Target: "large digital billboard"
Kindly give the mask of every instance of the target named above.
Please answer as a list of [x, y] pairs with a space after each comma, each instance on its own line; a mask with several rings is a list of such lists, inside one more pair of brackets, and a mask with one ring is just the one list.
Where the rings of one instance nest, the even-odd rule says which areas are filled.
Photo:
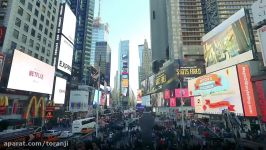
[[63, 36], [61, 36], [61, 40], [59, 53], [58, 60], [57, 68], [62, 71], [67, 73], [71, 75], [72, 67], [73, 48], [73, 45]]
[[13, 58], [7, 87], [9, 89], [28, 91], [42, 93], [48, 94], [52, 94], [54, 77], [55, 73], [55, 68], [41, 61], [21, 52], [18, 50], [14, 50]]
[[164, 96], [163, 92], [161, 92], [157, 93], [151, 94], [151, 106], [154, 107], [160, 107], [164, 106]]
[[75, 34], [76, 26], [76, 18], [75, 14], [71, 11], [70, 7], [66, 4], [65, 7], [64, 15], [63, 24], [62, 33], [67, 39], [73, 43], [74, 43]]
[[249, 29], [250, 21], [246, 14], [245, 10], [241, 9], [233, 15], [202, 37], [202, 41], [204, 50], [204, 57], [206, 65], [206, 72], [209, 73], [243, 62], [253, 59], [253, 49], [254, 47], [252, 30]]
[[217, 114], [221, 114], [223, 109], [227, 109], [231, 112], [233, 112], [237, 114], [238, 115], [244, 115], [242, 104], [239, 84], [238, 80], [238, 76], [236, 66], [231, 66], [233, 67], [228, 68], [209, 74], [193, 79], [188, 81], [188, 84], [189, 96], [196, 96], [194, 97], [195, 107], [195, 113]]
[[67, 81], [65, 79], [58, 77], [56, 77], [55, 82], [54, 95], [53, 99], [55, 104], [64, 104], [65, 100], [66, 85]]
[[76, 90], [72, 90], [71, 92], [70, 90], [70, 96], [69, 109], [71, 112], [88, 111], [88, 106], [89, 96], [89, 92], [87, 91]]
[[151, 100], [150, 95], [145, 95], [147, 96], [143, 96], [142, 99], [142, 103], [140, 103], [144, 106], [150, 107], [151, 105]]

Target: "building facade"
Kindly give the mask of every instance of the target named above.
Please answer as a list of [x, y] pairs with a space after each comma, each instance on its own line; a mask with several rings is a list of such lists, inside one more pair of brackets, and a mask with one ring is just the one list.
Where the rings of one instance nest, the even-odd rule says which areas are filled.
[[0, 11], [1, 15], [0, 20], [0, 26], [5, 28], [5, 37], [2, 45], [0, 45], [0, 51], [6, 54], [11, 54], [15, 48], [19, 49], [23, 52], [40, 60], [46, 63], [51, 65], [52, 61], [54, 46], [56, 30], [58, 16], [59, 6], [59, 2], [56, 0], [47, 0], [43, 1], [37, 0], [30, 1], [24, 0], [0, 0]]
[[118, 77], [119, 85], [119, 93], [121, 93], [120, 96], [120, 105], [124, 106], [128, 106], [129, 102], [129, 95], [128, 97], [129, 89], [129, 40], [123, 40], [125, 41], [120, 41], [119, 45], [118, 58], [118, 71], [119, 79]]
[[104, 41], [100, 42], [96, 42], [95, 45], [95, 59], [94, 57], [95, 63], [95, 67], [98, 68], [100, 63], [100, 68], [101, 74], [105, 75], [104, 76], [104, 79], [109, 87], [110, 85], [110, 75], [111, 69], [110, 71], [111, 59], [111, 49], [108, 43], [109, 42]]
[[108, 41], [109, 29], [109, 28], [108, 24], [104, 24], [101, 22], [101, 18], [99, 17], [98, 17], [94, 19], [92, 32], [92, 36], [91, 53], [91, 57], [90, 64], [93, 66], [95, 66], [97, 62], [95, 60], [95, 55], [96, 51], [95, 53], [96, 42], [104, 41]]
[[75, 39], [74, 48], [73, 69], [72, 82], [76, 82], [80, 83], [81, 82], [87, 84], [89, 80], [90, 76], [90, 64], [91, 54], [92, 34], [92, 30], [94, 11], [95, 4], [95, 0], [68, 0], [69, 3], [71, 8], [75, 13], [77, 18]]

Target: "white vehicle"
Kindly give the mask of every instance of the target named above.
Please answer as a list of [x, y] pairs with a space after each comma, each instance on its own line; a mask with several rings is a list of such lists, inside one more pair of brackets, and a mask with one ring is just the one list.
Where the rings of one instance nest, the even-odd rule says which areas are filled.
[[82, 130], [93, 129], [95, 129], [96, 125], [96, 121], [95, 117], [91, 117], [89, 118], [81, 119], [73, 121], [72, 126], [72, 133], [82, 133]]
[[73, 136], [73, 135], [74, 134], [69, 131], [62, 131], [60, 135], [59, 134], [59, 138], [67, 138]]
[[55, 130], [48, 130], [42, 135], [45, 137], [53, 136], [57, 136], [60, 135], [61, 131]]

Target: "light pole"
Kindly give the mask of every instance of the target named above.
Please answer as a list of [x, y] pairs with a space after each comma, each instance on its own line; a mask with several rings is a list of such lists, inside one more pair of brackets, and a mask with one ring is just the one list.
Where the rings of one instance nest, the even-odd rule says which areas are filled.
[[178, 60], [178, 64], [179, 70], [178, 79], [180, 86], [179, 85], [180, 89], [181, 106], [182, 112], [181, 113], [181, 117], [182, 121], [181, 119], [182, 123], [182, 136], [185, 136], [185, 131], [184, 116], [184, 112], [183, 108], [184, 110], [183, 103], [183, 96], [182, 87], [182, 83], [180, 79], [180, 71], [181, 65], [180, 61], [182, 60]]

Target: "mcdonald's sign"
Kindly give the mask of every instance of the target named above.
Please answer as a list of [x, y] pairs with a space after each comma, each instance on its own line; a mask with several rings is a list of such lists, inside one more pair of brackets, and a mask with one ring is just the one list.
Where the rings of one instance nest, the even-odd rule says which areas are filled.
[[0, 114], [5, 114], [9, 103], [8, 102], [8, 97], [6, 96], [1, 96], [0, 99]]
[[36, 96], [33, 96], [30, 100], [27, 108], [26, 109], [25, 113], [23, 114], [23, 118], [25, 119], [29, 119], [30, 113], [31, 112], [32, 117], [38, 117], [39, 113], [40, 110], [40, 117], [43, 118], [45, 117], [45, 102], [43, 97], [41, 97], [40, 96], [39, 101]]

